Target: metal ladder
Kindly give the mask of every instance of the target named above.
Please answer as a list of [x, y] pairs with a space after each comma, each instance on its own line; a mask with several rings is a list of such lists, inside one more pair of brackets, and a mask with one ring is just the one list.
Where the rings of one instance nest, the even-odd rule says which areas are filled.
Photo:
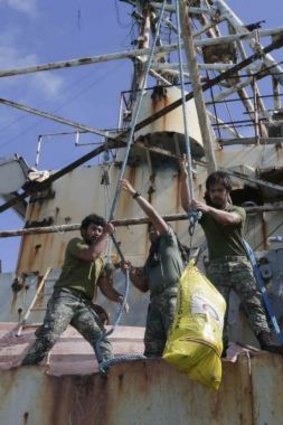
[[45, 308], [36, 308], [34, 307], [39, 297], [44, 289], [44, 286], [50, 273], [52, 269], [50, 266], [46, 271], [40, 282], [38, 287], [30, 304], [23, 318], [19, 323], [19, 326], [17, 331], [16, 334], [17, 337], [21, 336], [22, 331], [25, 326], [27, 325], [27, 321], [30, 315], [33, 311], [42, 311], [46, 310], [46, 306]]

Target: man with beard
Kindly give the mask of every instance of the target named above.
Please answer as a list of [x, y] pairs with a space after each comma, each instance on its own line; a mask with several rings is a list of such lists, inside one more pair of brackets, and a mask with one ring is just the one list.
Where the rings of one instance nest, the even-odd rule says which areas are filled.
[[229, 297], [231, 288], [238, 294], [251, 325], [262, 349], [276, 353], [283, 354], [283, 347], [274, 345], [261, 299], [253, 273], [252, 267], [247, 257], [243, 239], [243, 234], [246, 216], [245, 209], [232, 205], [230, 200], [231, 182], [229, 177], [226, 173], [218, 171], [209, 175], [206, 181], [205, 203], [190, 198], [187, 178], [188, 177], [186, 156], [180, 161], [181, 179], [181, 202], [185, 211], [192, 209], [202, 211], [202, 216], [199, 222], [205, 234], [208, 247], [209, 261], [206, 272], [209, 279], [224, 297], [227, 304], [223, 334], [224, 356], [228, 347], [227, 319], [229, 306]]
[[103, 325], [103, 316], [104, 310], [99, 306], [95, 306], [92, 302], [98, 286], [106, 297], [112, 301], [121, 303], [123, 298], [113, 287], [112, 275], [108, 273], [101, 255], [105, 248], [108, 235], [113, 233], [115, 227], [110, 223], [106, 224], [103, 218], [95, 214], [91, 214], [83, 219], [80, 230], [82, 238], [73, 238], [69, 242], [66, 249], [64, 263], [61, 274], [54, 286], [54, 291], [48, 303], [46, 314], [42, 325], [36, 332], [36, 339], [23, 360], [21, 365], [30, 365], [39, 363], [44, 358], [67, 327], [70, 324], [81, 333], [94, 349], [98, 362], [113, 358], [111, 343], [102, 335], [104, 330]]
[[121, 185], [122, 189], [129, 193], [149, 218], [150, 222], [149, 229], [149, 237], [151, 245], [148, 257], [143, 267], [134, 267], [128, 262], [123, 265], [123, 268], [129, 268], [130, 274], [130, 278], [135, 287], [144, 292], [150, 291], [150, 303], [148, 309], [144, 341], [145, 347], [144, 355], [147, 357], [158, 357], [162, 356], [170, 327], [173, 321], [176, 307], [177, 285], [183, 269], [183, 263], [180, 252], [178, 239], [172, 229], [145, 198], [140, 195], [126, 179], [121, 179]]

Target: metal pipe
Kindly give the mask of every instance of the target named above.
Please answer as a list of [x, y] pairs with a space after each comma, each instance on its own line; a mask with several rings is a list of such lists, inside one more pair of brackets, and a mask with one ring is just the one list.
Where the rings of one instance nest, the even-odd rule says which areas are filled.
[[103, 152], [107, 149], [117, 148], [121, 147], [125, 147], [125, 142], [116, 140], [110, 140], [106, 143], [101, 145], [90, 152], [64, 167], [60, 170], [56, 172], [49, 177], [43, 182], [33, 182], [30, 188], [23, 193], [16, 196], [0, 206], [0, 213], [8, 209], [29, 196], [33, 193], [37, 191], [41, 191], [47, 189], [51, 183], [57, 180], [66, 174], [70, 172], [79, 166]]
[[[230, 23], [238, 32], [246, 34], [250, 33], [245, 27], [245, 25], [232, 10], [226, 3], [224, 0], [217, 0], [216, 4], [222, 16], [226, 17], [226, 18]], [[268, 54], [262, 55], [262, 59], [267, 67], [270, 68], [270, 73], [272, 73], [277, 80], [283, 85], [283, 74], [282, 76], [283, 69], [278, 65], [273, 57], [267, 53]], [[263, 47], [258, 43], [252, 39], [250, 45], [256, 52], [258, 49], [258, 47]], [[258, 32], [259, 36], [261, 36], [261, 32]]]
[[224, 100], [228, 97], [237, 92], [241, 89], [251, 84], [251, 78], [249, 78], [242, 82], [243, 83], [236, 84], [232, 87], [226, 90], [221, 92], [214, 97], [214, 102], [218, 102]]
[[[150, 48], [143, 49], [137, 49], [102, 55], [73, 59], [45, 64], [19, 68], [13, 68], [0, 71], [0, 77], [6, 77], [33, 73], [61, 69], [107, 62], [115, 60], [125, 59], [149, 55], [150, 53]], [[226, 36], [213, 39], [195, 40], [196, 47], [226, 43], [239, 39], [248, 39], [256, 37], [252, 32], [244, 33]], [[283, 28], [280, 27], [276, 29], [259, 30], [260, 37], [266, 37], [283, 33]], [[171, 45], [159, 46], [155, 48], [155, 53], [166, 53], [177, 50], [177, 44], [173, 44]], [[279, 72], [277, 69], [275, 73], [282, 72], [282, 67]], [[193, 37], [197, 36], [199, 34], [193, 34]], [[274, 66], [274, 59], [271, 65]]]
[[[257, 52], [246, 59], [229, 70], [223, 73], [206, 83], [202, 84], [202, 90], [205, 91], [242, 69], [257, 59], [262, 55]], [[102, 152], [107, 148], [109, 148], [109, 141], [107, 144], [97, 148], [69, 165], [53, 175], [46, 181], [41, 184], [47, 183], [52, 177], [54, 182], [54, 176], [58, 176], [55, 180], [65, 174]], [[167, 106], [138, 123], [135, 127], [135, 131], [138, 131], [148, 125], [182, 105], [182, 100], [181, 98]], [[26, 191], [5, 203], [0, 206], [0, 213], [15, 205], [17, 203], [29, 196], [30, 192]], [[276, 40], [263, 49], [262, 53], [265, 54], [282, 46], [282, 40]], [[127, 131], [122, 133], [115, 139], [111, 145], [111, 148], [125, 147], [125, 143], [120, 140], [127, 134]], [[191, 100], [194, 96], [193, 92], [191, 92], [186, 95], [186, 101]], [[46, 187], [44, 186], [37, 186], [38, 190], [41, 190], [41, 187]], [[110, 134], [108, 137], [111, 138]]]
[[[197, 63], [199, 69], [208, 70], [213, 70], [220, 71], [227, 70], [233, 67], [234, 65], [235, 64], [219, 63], [215, 63], [211, 64], [207, 63]], [[169, 69], [178, 69], [180, 64], [176, 63], [171, 63], [167, 62], [169, 63], [153, 63], [152, 68], [158, 71], [161, 71]], [[255, 73], [259, 71], [258, 67], [250, 67], [245, 69], [247, 70], [245, 71]], [[187, 71], [188, 70], [188, 66], [187, 65], [183, 65], [183, 69]]]
[[[212, 15], [216, 12], [215, 11], [205, 7], [204, 8], [196, 7], [190, 7], [190, 13], [193, 14], [207, 14]], [[176, 11], [176, 7], [172, 5], [167, 5], [166, 7], [166, 11], [174, 12]], [[153, 2], [149, 3], [155, 8], [160, 9], [161, 7], [161, 3]]]
[[238, 138], [240, 137], [238, 133], [237, 132], [234, 128], [228, 125], [222, 120], [218, 117], [217, 117], [212, 113], [209, 111], [207, 111], [208, 116], [212, 122], [213, 121], [216, 125], [221, 125], [221, 129], [224, 130], [229, 133], [233, 136]]
[[248, 181], [248, 182], [256, 184], [260, 186], [275, 190], [281, 193], [283, 193], [283, 187], [279, 185], [264, 181], [261, 180], [256, 178], [250, 177], [238, 172], [234, 171], [232, 171], [223, 167], [219, 167], [219, 170], [223, 171], [228, 174], [239, 179]]
[[188, 183], [189, 195], [190, 199], [194, 199], [194, 188], [193, 184], [192, 163], [191, 149], [190, 145], [189, 134], [187, 119], [188, 119], [187, 115], [186, 106], [185, 93], [184, 82], [183, 67], [181, 47], [181, 13], [179, 4], [179, 0], [176, 0], [177, 27], [178, 29], [178, 48], [179, 70], [181, 87], [182, 103], [182, 109], [184, 130], [186, 145], [186, 150], [188, 165], [187, 169], [188, 175]]
[[0, 98], [0, 103], [14, 108], [20, 110], [51, 120], [66, 125], [76, 128], [76, 129], [85, 131], [99, 135], [105, 138], [112, 138], [108, 131], [102, 131], [88, 126], [75, 121], [69, 120], [59, 116], [33, 108], [29, 106], [12, 101], [6, 99]]
[[188, 8], [186, 0], [176, 0], [180, 2], [180, 18], [182, 31], [182, 35], [185, 47], [189, 71], [190, 73], [195, 102], [202, 138], [206, 158], [208, 162], [208, 172], [211, 173], [217, 169], [216, 161], [211, 139], [212, 135], [209, 127], [209, 123], [206, 111], [206, 108], [203, 96], [202, 88], [196, 60], [196, 54], [195, 47], [193, 42], [191, 26], [189, 15], [190, 8]]
[[112, 220], [114, 216], [116, 208], [120, 190], [120, 180], [124, 175], [134, 135], [138, 117], [141, 109], [142, 99], [146, 85], [148, 75], [150, 70], [156, 44], [159, 36], [160, 28], [164, 11], [166, 4], [166, 0], [164, 0], [162, 6], [158, 20], [155, 36], [152, 44], [149, 58], [146, 64], [145, 72], [144, 72], [141, 91], [139, 93], [139, 97], [133, 111], [130, 129], [126, 146], [125, 156], [123, 160], [122, 166], [120, 170], [119, 176], [116, 183], [113, 200], [110, 211], [109, 216], [109, 220]]
[[[235, 34], [207, 39], [195, 40], [195, 43], [196, 47], [209, 46], [216, 45], [220, 45], [233, 42], [234, 41], [238, 41], [246, 39], [248, 40], [252, 40], [257, 37], [256, 36], [254, 32], [244, 32], [236, 34]], [[281, 35], [283, 32], [283, 27], [281, 27], [274, 29], [258, 30], [258, 35], [262, 38], [271, 36], [276, 35]], [[281, 68], [281, 72], [283, 71]]]
[[277, 80], [273, 77], [272, 80], [273, 87], [274, 99], [274, 109], [276, 110], [280, 110], [282, 106], [281, 102], [280, 91], [280, 86]]
[[[58, 233], [74, 231], [78, 231], [80, 228], [80, 223], [76, 223], [72, 224], [58, 225], [52, 226], [40, 227], [28, 228], [13, 230], [0, 230], [0, 238], [4, 238], [13, 237], [34, 235], [54, 233]], [[142, 217], [140, 218], [136, 218], [116, 219], [112, 221], [113, 225], [118, 228], [145, 224], [149, 223], [149, 217]], [[256, 206], [250, 207], [245, 207], [247, 214], [252, 214], [257, 213], [283, 211], [283, 203], [279, 204], [278, 203], [275, 205]], [[172, 222], [188, 220], [188, 216], [187, 213], [181, 213], [177, 214], [166, 215], [162, 217], [167, 222]]]
[[[130, 59], [136, 57], [140, 57], [145, 56], [150, 54], [150, 48], [145, 48], [143, 49], [137, 49], [108, 54], [69, 60], [33, 66], [19, 68], [13, 69], [15, 68], [0, 71], [0, 77], [6, 77], [33, 73], [45, 71], [62, 69], [80, 66], [106, 62], [123, 59]], [[155, 53], [165, 53], [173, 51], [177, 49], [177, 44], [171, 44], [173, 45], [159, 46], [155, 48]]]
[[[241, 62], [235, 65], [230, 69], [222, 73], [209, 81], [205, 83], [201, 86], [203, 92], [218, 84], [222, 81], [232, 76], [239, 71], [255, 61], [255, 60], [259, 59], [262, 55], [272, 51], [281, 47], [283, 43], [282, 40], [275, 40], [263, 49], [261, 53], [256, 52]], [[144, 120], [137, 124], [135, 130], [138, 131], [148, 125], [180, 106], [181, 106], [182, 102], [181, 98], [173, 102], [169, 105], [163, 108], [149, 117], [145, 118]], [[190, 100], [194, 97], [194, 93], [191, 92], [186, 95], [186, 101]]]
[[[255, 144], [256, 142], [255, 137], [242, 137], [244, 138], [228, 139], [222, 139], [218, 141], [221, 146], [225, 146], [241, 144], [246, 145]], [[263, 138], [259, 137], [258, 140], [258, 144], [264, 145], [273, 144], [278, 145], [283, 143], [283, 139], [282, 137], [268, 138]]]

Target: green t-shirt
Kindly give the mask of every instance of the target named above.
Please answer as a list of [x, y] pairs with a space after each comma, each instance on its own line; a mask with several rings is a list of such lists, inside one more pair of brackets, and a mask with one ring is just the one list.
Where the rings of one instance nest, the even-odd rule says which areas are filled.
[[231, 212], [235, 212], [240, 215], [242, 221], [238, 224], [224, 226], [218, 222], [208, 213], [204, 213], [199, 221], [205, 233], [208, 246], [209, 260], [220, 259], [225, 256], [246, 256], [243, 240], [243, 234], [246, 216], [246, 213], [244, 209], [237, 206], [231, 205], [224, 211]]
[[182, 273], [184, 267], [183, 264], [178, 246], [177, 238], [172, 229], [170, 229], [169, 232], [160, 236], [157, 259], [156, 258], [155, 264], [145, 264], [144, 269], [145, 274], [148, 278], [150, 292], [152, 296], [159, 294], [169, 287], [175, 287]]
[[103, 269], [104, 265], [103, 259], [100, 256], [92, 261], [87, 261], [81, 260], [77, 255], [89, 246], [80, 238], [74, 238], [69, 241], [66, 249], [64, 262], [60, 276], [54, 286], [56, 288], [66, 288], [77, 291], [83, 294], [87, 299], [92, 300], [95, 294], [96, 286], [97, 281]]

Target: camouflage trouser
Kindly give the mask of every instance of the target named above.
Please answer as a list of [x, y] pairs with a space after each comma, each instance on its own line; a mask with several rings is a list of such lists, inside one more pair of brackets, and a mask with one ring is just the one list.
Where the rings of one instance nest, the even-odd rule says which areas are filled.
[[148, 309], [146, 327], [144, 340], [145, 348], [144, 355], [147, 357], [161, 357], [163, 353], [170, 328], [173, 322], [176, 308], [176, 299], [177, 301], [176, 291], [167, 293], [165, 292], [159, 295], [152, 297]]
[[258, 291], [251, 264], [245, 259], [241, 259], [237, 261], [211, 261], [206, 268], [207, 276], [226, 300], [227, 306], [224, 323], [223, 337], [224, 349], [228, 348], [228, 334], [227, 323], [229, 304], [229, 296], [232, 288], [238, 295], [251, 325], [256, 335], [257, 335], [262, 331], [270, 331], [267, 321], [266, 315], [263, 307], [260, 293]]
[[99, 361], [110, 359], [113, 357], [111, 344], [106, 338], [102, 338], [97, 348], [96, 342], [102, 336], [103, 328], [98, 316], [92, 307], [92, 303], [86, 300], [79, 294], [63, 289], [55, 289], [53, 294], [48, 302], [47, 309], [43, 324], [36, 332], [36, 339], [23, 360], [22, 364], [36, 364], [40, 362], [54, 345], [60, 336], [70, 324], [81, 333], [84, 338], [90, 343], [94, 350]]

